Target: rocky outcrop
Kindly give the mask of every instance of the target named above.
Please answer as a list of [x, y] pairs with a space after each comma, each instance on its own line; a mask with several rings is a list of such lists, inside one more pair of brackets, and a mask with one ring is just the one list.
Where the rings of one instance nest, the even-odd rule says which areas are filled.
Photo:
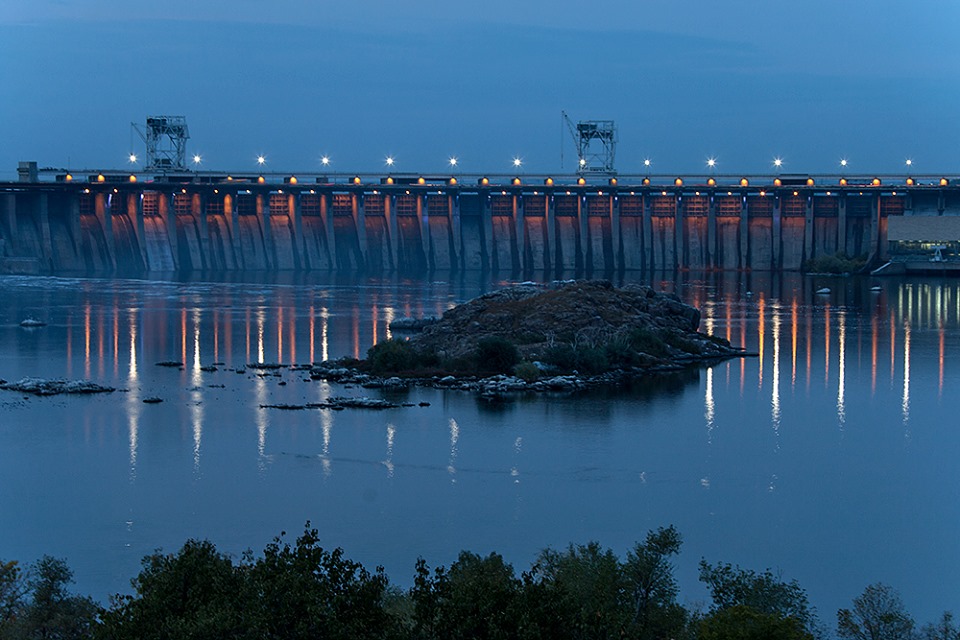
[[557, 282], [550, 285], [523, 284], [495, 291], [450, 309], [436, 322], [428, 323], [419, 334], [411, 339], [411, 346], [450, 358], [467, 356], [475, 351], [480, 340], [493, 337], [502, 338], [516, 345], [525, 360], [533, 361], [541, 358], [548, 349], [560, 344], [601, 348], [621, 342], [640, 349], [645, 345], [638, 337], [648, 336], [649, 356], [663, 360], [696, 357], [727, 357], [739, 353], [724, 341], [698, 333], [700, 311], [683, 303], [675, 295], [656, 292], [648, 286], [632, 285], [616, 288], [607, 280]]

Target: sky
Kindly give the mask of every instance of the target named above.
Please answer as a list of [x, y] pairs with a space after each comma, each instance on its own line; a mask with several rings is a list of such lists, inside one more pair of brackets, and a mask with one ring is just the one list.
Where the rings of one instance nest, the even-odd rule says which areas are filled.
[[269, 172], [320, 172], [320, 157], [329, 155], [334, 171], [385, 174], [384, 157], [395, 156], [397, 172], [434, 173], [448, 171], [448, 158], [455, 156], [463, 173], [510, 173], [512, 158], [522, 157], [524, 173], [572, 173], [576, 158], [573, 141], [560, 120], [564, 109], [574, 120], [613, 119], [620, 133], [615, 167], [623, 174], [641, 173], [648, 158], [654, 174], [704, 174], [708, 158], [716, 158], [717, 174], [771, 173], [773, 158], [783, 158], [783, 172], [835, 173], [844, 157], [852, 174], [902, 173], [909, 158], [916, 174], [960, 174], [960, 49], [954, 45], [960, 5], [956, 0], [873, 1], [689, 0], [591, 0], [444, 2], [436, 0], [330, 2], [326, 0], [1, 0], [0, 5], [0, 180], [14, 178], [18, 160], [35, 160], [42, 166], [121, 169], [132, 151], [143, 156], [143, 144], [129, 126], [151, 115], [186, 115], [191, 134], [187, 151], [201, 155], [204, 170], [256, 171], [256, 155], [264, 154]]

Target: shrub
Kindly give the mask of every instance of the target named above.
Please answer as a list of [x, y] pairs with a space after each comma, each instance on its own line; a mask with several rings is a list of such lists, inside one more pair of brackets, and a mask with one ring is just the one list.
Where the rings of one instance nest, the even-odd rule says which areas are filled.
[[516, 365], [513, 371], [514, 375], [529, 383], [535, 381], [539, 378], [540, 372], [539, 368], [535, 364], [525, 361]]
[[416, 367], [420, 359], [418, 353], [404, 340], [391, 339], [379, 343], [371, 347], [367, 353], [367, 363], [371, 372], [378, 375], [408, 371]]
[[515, 365], [519, 362], [520, 356], [516, 346], [504, 338], [495, 336], [481, 339], [477, 344], [476, 357], [479, 369], [485, 371], [492, 371], [498, 373], [510, 373]]
[[630, 332], [628, 338], [630, 347], [638, 352], [657, 357], [667, 357], [669, 353], [665, 345], [664, 338], [653, 330], [645, 327], [637, 327]]

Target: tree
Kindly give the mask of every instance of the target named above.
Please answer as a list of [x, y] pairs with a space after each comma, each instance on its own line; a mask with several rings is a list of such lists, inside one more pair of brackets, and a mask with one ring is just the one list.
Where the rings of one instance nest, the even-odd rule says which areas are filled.
[[944, 612], [940, 620], [935, 624], [929, 623], [922, 628], [921, 637], [925, 640], [960, 640], [960, 628], [954, 622], [952, 612]]
[[244, 599], [243, 576], [229, 557], [218, 552], [212, 542], [188, 540], [177, 553], [167, 555], [157, 552], [143, 559], [141, 573], [131, 582], [136, 595], [114, 597], [111, 608], [103, 616], [103, 625], [96, 634], [101, 638], [158, 640], [168, 638], [244, 638], [249, 627]]
[[258, 638], [290, 640], [313, 638], [345, 639], [390, 637], [396, 630], [396, 623], [383, 606], [390, 586], [380, 566], [371, 574], [360, 564], [344, 558], [342, 549], [327, 551], [320, 547], [318, 533], [308, 522], [303, 533], [292, 546], [279, 537], [266, 547], [263, 557], [247, 568], [253, 597], [251, 603], [254, 626], [259, 628]]
[[485, 557], [463, 550], [448, 571], [438, 567], [432, 576], [422, 559], [417, 563], [417, 577], [410, 596], [417, 606], [415, 617], [416, 622], [415, 637], [432, 637], [458, 639], [516, 638], [524, 617], [520, 605], [522, 583], [516, 577], [512, 566], [504, 562], [500, 554], [492, 553]]
[[844, 609], [838, 610], [838, 636], [852, 640], [909, 640], [912, 636], [915, 623], [906, 611], [898, 593], [890, 587], [881, 583], [876, 583], [866, 587], [863, 593], [853, 601], [853, 610]]
[[809, 606], [806, 593], [796, 581], [784, 582], [768, 570], [761, 573], [726, 564], [711, 565], [701, 559], [700, 566], [700, 581], [706, 584], [710, 590], [714, 605], [713, 611], [739, 606], [748, 607], [756, 612], [786, 618], [795, 618], [806, 631], [812, 631], [816, 619]]
[[14, 639], [24, 638], [37, 639], [76, 640], [89, 637], [97, 621], [99, 608], [92, 599], [71, 594], [66, 587], [73, 582], [73, 574], [64, 560], [46, 556], [32, 565], [26, 581], [27, 591], [31, 596], [30, 600], [17, 608], [14, 618], [4, 625], [5, 636]]
[[17, 561], [0, 561], [0, 638], [5, 625], [13, 621], [24, 604], [23, 599], [28, 590], [25, 578]]
[[623, 572], [633, 614], [632, 624], [635, 628], [635, 637], [642, 638], [676, 637], [687, 621], [685, 610], [675, 601], [679, 591], [674, 574], [674, 567], [669, 558], [679, 553], [683, 539], [674, 526], [648, 532], [645, 543], [638, 543], [627, 554], [626, 561], [623, 565]]
[[569, 619], [570, 637], [599, 640], [622, 636], [633, 617], [633, 612], [626, 599], [626, 583], [617, 556], [609, 549], [603, 550], [597, 542], [591, 542], [586, 545], [570, 545], [566, 551], [560, 552], [550, 549], [541, 552], [532, 572], [553, 594]]

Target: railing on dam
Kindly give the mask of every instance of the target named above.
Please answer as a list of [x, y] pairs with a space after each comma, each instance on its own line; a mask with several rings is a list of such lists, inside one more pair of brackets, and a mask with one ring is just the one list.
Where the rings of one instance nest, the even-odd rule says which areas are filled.
[[503, 272], [605, 273], [624, 270], [723, 269], [797, 270], [810, 258], [839, 254], [885, 258], [887, 221], [892, 216], [960, 214], [960, 186], [949, 178], [892, 176], [704, 176], [700, 177], [630, 176], [596, 180], [567, 176], [358, 176], [226, 175], [203, 172], [150, 178], [121, 172], [58, 173], [53, 179], [0, 184], [0, 254], [9, 270], [143, 272], [181, 270], [364, 270], [371, 272], [442, 270], [495, 270]]

